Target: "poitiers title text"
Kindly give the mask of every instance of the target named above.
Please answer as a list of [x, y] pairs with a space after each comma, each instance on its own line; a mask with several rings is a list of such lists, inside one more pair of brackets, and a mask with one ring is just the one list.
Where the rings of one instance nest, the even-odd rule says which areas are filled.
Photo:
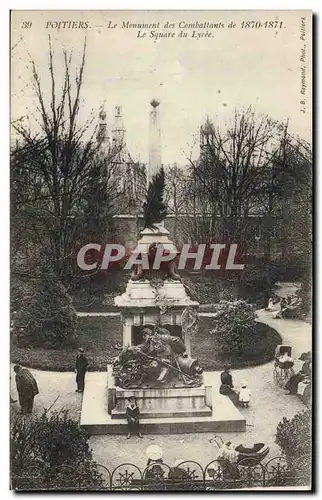
[[[105, 29], [112, 30], [118, 29], [127, 30], [133, 30], [136, 38], [145, 39], [150, 39], [155, 42], [160, 39], [183, 38], [203, 39], [214, 38], [218, 30], [229, 29], [256, 30], [280, 30], [286, 27], [283, 20], [244, 20], [237, 23], [233, 21], [228, 22], [223, 22], [219, 20], [209, 21], [201, 21], [187, 22], [183, 20], [178, 22], [152, 22], [154, 23], [125, 21], [115, 22], [110, 20], [101, 25], [92, 24], [88, 21], [81, 21], [77, 20], [69, 21], [54, 20], [45, 21], [45, 29], [58, 31], [73, 30]], [[21, 27], [24, 29], [32, 28], [33, 24], [32, 21], [23, 21]]]

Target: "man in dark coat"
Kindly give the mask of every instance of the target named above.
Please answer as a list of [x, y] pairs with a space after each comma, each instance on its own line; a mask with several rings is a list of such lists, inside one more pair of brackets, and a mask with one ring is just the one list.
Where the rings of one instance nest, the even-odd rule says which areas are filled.
[[85, 375], [88, 368], [88, 361], [84, 354], [84, 350], [82, 348], [78, 348], [78, 353], [76, 359], [76, 379], [77, 387], [76, 392], [80, 392], [81, 394], [84, 390], [85, 382]]
[[31, 414], [33, 407], [34, 398], [39, 392], [36, 380], [28, 369], [23, 368], [19, 365], [15, 365], [14, 367], [17, 390], [19, 398], [19, 402], [21, 407], [21, 412], [24, 414]]

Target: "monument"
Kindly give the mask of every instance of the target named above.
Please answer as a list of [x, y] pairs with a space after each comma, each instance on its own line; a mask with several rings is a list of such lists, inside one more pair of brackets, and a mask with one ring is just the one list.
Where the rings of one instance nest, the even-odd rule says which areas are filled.
[[[214, 383], [212, 376], [203, 373], [202, 367], [191, 351], [191, 335], [198, 336], [198, 303], [190, 298], [176, 268], [177, 251], [163, 223], [166, 213], [163, 197], [165, 178], [161, 162], [160, 141], [155, 144], [150, 145], [148, 173], [150, 179], [146, 201], [143, 206], [144, 226], [133, 253], [133, 271], [124, 293], [115, 298], [115, 305], [119, 308], [122, 327], [122, 350], [113, 363], [107, 366], [107, 376], [100, 378], [100, 384], [92, 384], [88, 373], [83, 400], [81, 424], [90, 434], [113, 433], [125, 433], [126, 427], [125, 413], [129, 397], [134, 397], [140, 409], [141, 428], [143, 432], [158, 433], [205, 432], [222, 431], [246, 431], [246, 423], [244, 418], [227, 397], [219, 394], [219, 373]], [[155, 113], [159, 103], [153, 99], [152, 104], [150, 137], [160, 137], [160, 127]], [[154, 266], [157, 255], [162, 262], [160, 266]]]
[[[191, 357], [190, 333], [197, 319], [196, 310], [199, 304], [189, 298], [181, 281], [173, 266], [175, 260], [165, 262], [163, 269], [135, 270], [128, 283], [125, 293], [115, 299], [115, 304], [120, 308], [123, 331], [123, 350], [112, 366], [108, 367], [108, 394], [109, 408], [112, 418], [124, 418], [127, 400], [131, 395], [136, 398], [141, 411], [141, 418], [160, 419], [169, 419], [169, 425], [172, 418], [212, 416], [211, 387], [206, 387], [203, 382], [202, 369], [197, 359]], [[138, 248], [134, 252], [146, 253], [148, 260], [151, 264], [155, 255], [155, 248], [159, 245], [169, 250], [173, 244], [169, 238], [167, 229], [157, 225], [155, 229], [145, 228], [141, 233], [141, 237], [138, 242]]]

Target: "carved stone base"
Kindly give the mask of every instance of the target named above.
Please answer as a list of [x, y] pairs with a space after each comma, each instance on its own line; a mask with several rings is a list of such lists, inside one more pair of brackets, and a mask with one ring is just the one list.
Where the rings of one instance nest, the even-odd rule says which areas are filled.
[[115, 394], [116, 400], [116, 406], [111, 411], [111, 417], [124, 419], [128, 402], [128, 398], [132, 396], [136, 398], [140, 411], [140, 418], [167, 418], [202, 416], [212, 416], [212, 409], [205, 403], [212, 404], [209, 396], [207, 402], [207, 394], [211, 395], [211, 387], [208, 388], [204, 386], [196, 388], [182, 388], [168, 389], [164, 388], [156, 389], [128, 389], [116, 388]]

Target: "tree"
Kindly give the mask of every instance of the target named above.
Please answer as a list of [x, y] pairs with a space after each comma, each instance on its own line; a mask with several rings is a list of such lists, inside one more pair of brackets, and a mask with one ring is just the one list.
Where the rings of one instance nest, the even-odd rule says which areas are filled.
[[100, 153], [98, 153], [93, 159], [90, 167], [88, 184], [84, 194], [84, 205], [82, 211], [83, 212], [84, 224], [80, 238], [83, 244], [89, 242], [102, 243], [108, 241], [112, 237], [114, 230], [113, 216], [115, 212], [116, 203], [119, 197], [118, 186], [119, 179], [116, 170], [116, 166], [111, 163], [108, 156]]
[[[273, 241], [275, 245], [275, 252], [281, 249], [282, 258], [303, 259], [304, 255], [311, 253], [311, 217], [312, 155], [310, 145], [300, 138], [290, 134], [288, 122], [282, 123], [273, 120], [267, 116], [257, 115], [250, 106], [248, 109], [236, 109], [231, 122], [224, 128], [214, 125], [208, 120], [201, 130], [200, 157], [195, 161], [189, 158], [190, 166], [189, 186], [186, 197], [192, 214], [190, 231], [194, 237], [204, 242], [219, 240], [229, 243], [233, 241], [239, 245], [240, 255], [244, 256], [256, 239], [261, 240], [266, 262], [270, 261]], [[259, 243], [257, 243], [256, 253], [261, 251]]]
[[126, 198], [125, 203], [125, 213], [129, 213], [134, 214], [138, 216], [142, 214], [142, 207], [147, 195], [146, 165], [138, 162], [134, 162], [127, 165], [127, 170], [123, 177], [128, 178], [128, 184], [131, 183], [131, 189]]
[[[241, 249], [245, 252], [247, 248], [247, 240], [250, 230], [250, 219], [249, 215], [257, 211], [261, 205], [259, 195], [270, 161], [267, 152], [271, 147], [276, 133], [276, 123], [267, 116], [257, 116], [250, 106], [247, 110], [236, 109], [231, 123], [223, 131], [211, 124], [208, 135], [210, 140], [203, 147], [199, 160], [195, 162], [190, 159], [191, 175], [200, 204], [206, 207], [211, 228], [215, 227], [216, 217], [220, 216], [222, 238], [232, 240], [240, 245]], [[218, 235], [218, 228], [215, 229]]]
[[65, 287], [57, 277], [52, 269], [45, 267], [36, 283], [35, 292], [29, 303], [16, 314], [15, 319], [15, 331], [20, 333], [21, 340], [36, 345], [40, 345], [52, 348], [60, 348], [67, 345], [71, 346], [75, 344], [76, 335], [77, 316], [70, 297], [67, 292]]
[[167, 212], [167, 208], [163, 201], [164, 192], [165, 184], [165, 176], [163, 167], [161, 167], [160, 171], [155, 174], [149, 184], [146, 200], [143, 206], [144, 225], [143, 229], [147, 228], [152, 229], [156, 228], [155, 224], [163, 221], [165, 217]]
[[209, 199], [209, 195], [200, 183], [197, 172], [193, 171], [188, 178], [183, 193], [185, 198], [182, 216], [180, 225], [183, 233], [184, 239], [190, 241], [193, 245], [197, 245], [201, 242], [209, 245], [218, 239], [218, 234], [217, 213], [216, 211], [214, 198]]
[[[50, 259], [58, 276], [63, 276], [75, 251], [75, 244], [82, 234], [86, 213], [84, 209], [86, 193], [89, 198], [88, 188], [93, 182], [92, 172], [97, 168], [95, 164], [99, 146], [93, 139], [95, 131], [90, 132], [93, 116], [80, 125], [79, 114], [86, 56], [86, 42], [85, 42], [79, 68], [75, 69], [75, 78], [72, 78], [72, 56], [63, 50], [64, 70], [61, 88], [54, 67], [54, 55], [49, 36], [49, 67], [50, 95], [48, 101], [35, 62], [31, 61], [33, 76], [33, 83], [37, 104], [36, 112], [34, 117], [39, 128], [38, 132], [31, 132], [24, 124], [23, 120], [14, 122], [13, 127], [19, 138], [11, 153], [11, 163], [13, 194], [13, 228], [14, 244], [18, 241], [14, 235], [19, 233], [21, 225], [16, 226], [20, 216], [26, 224], [34, 242], [50, 249]], [[101, 182], [105, 185], [113, 177], [109, 175]], [[105, 213], [111, 206], [110, 199], [105, 205]], [[105, 165], [112, 162], [112, 158], [104, 158]], [[112, 167], [106, 169], [111, 173]], [[112, 185], [108, 192], [112, 192]]]
[[[279, 124], [279, 130], [278, 139], [273, 151], [267, 153], [271, 160], [266, 179], [262, 187], [261, 200], [263, 208], [263, 214], [268, 221], [263, 227], [265, 246], [265, 255], [266, 261], [270, 261], [271, 251], [271, 242], [273, 237], [280, 241], [282, 259], [286, 259], [291, 255], [298, 254], [307, 255], [311, 254], [311, 220], [312, 190], [312, 154], [310, 146], [307, 142], [289, 133], [289, 125], [287, 121], [285, 124]], [[280, 235], [276, 234], [275, 228]]]

